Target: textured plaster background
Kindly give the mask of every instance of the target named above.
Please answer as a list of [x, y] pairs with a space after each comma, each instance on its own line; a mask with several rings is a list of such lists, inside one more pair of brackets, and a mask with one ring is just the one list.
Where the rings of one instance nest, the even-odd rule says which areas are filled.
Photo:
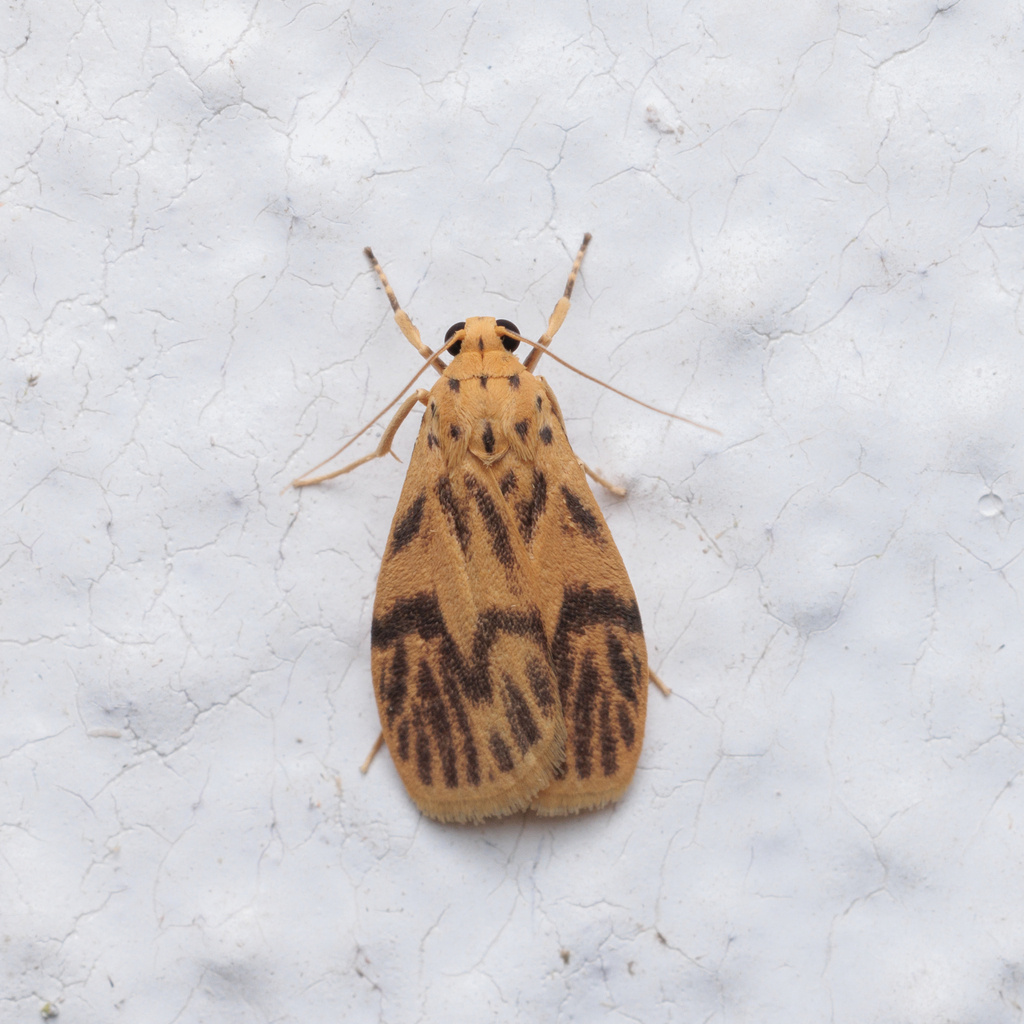
[[[0, 11], [3, 80], [0, 161], [3, 500], [0, 506], [0, 1019], [111, 1022], [499, 1021], [1016, 1022], [1024, 1019], [1022, 564], [1022, 321], [1024, 194], [1021, 123], [1024, 11], [1015, 2], [757, 2], [332, 3], [15, 0]], [[385, 752], [365, 778], [357, 770], [378, 730], [368, 667], [374, 579], [405, 470], [391, 459], [304, 494], [281, 489], [368, 420], [419, 367], [359, 250], [371, 243], [428, 342], [465, 315], [500, 315], [539, 335], [585, 229], [595, 235], [557, 352], [622, 389], [720, 427], [721, 438], [649, 414], [545, 360], [580, 456], [629, 488], [625, 501], [598, 494], [637, 588], [653, 663], [676, 693], [651, 697], [647, 742], [632, 790], [616, 808], [561, 822], [520, 816], [479, 827], [441, 827], [415, 812]], [[417, 428], [409, 422], [395, 447], [406, 456]]]

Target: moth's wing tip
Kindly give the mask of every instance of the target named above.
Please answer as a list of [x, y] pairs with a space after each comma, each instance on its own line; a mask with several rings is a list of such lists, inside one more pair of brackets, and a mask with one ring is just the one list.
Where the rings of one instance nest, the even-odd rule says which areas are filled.
[[528, 795], [518, 794], [514, 795], [510, 794], [508, 799], [483, 802], [460, 801], [442, 805], [437, 805], [413, 798], [420, 811], [431, 819], [444, 824], [480, 825], [497, 818], [508, 817], [526, 811], [535, 795], [535, 793]]
[[409, 780], [405, 780], [407, 790], [420, 811], [432, 819], [443, 823], [482, 824], [492, 819], [511, 816], [531, 809], [538, 796], [551, 785], [557, 770], [564, 760], [565, 729], [559, 718], [552, 741], [545, 750], [535, 755], [536, 759], [525, 771], [521, 769], [516, 784], [505, 790], [474, 799], [470, 794], [445, 800], [430, 799], [433, 794], [420, 790], [414, 792]]
[[545, 798], [544, 792], [530, 805], [530, 809], [539, 817], [563, 817], [602, 809], [618, 801], [623, 797], [631, 782], [632, 778], [611, 790], [593, 794], [566, 793], [550, 795]]

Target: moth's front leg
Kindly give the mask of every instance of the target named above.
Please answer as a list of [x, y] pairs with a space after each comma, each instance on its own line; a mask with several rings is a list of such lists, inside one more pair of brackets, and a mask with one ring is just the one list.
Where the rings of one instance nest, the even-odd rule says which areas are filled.
[[391, 454], [391, 445], [399, 428], [417, 402], [427, 405], [429, 393], [426, 389], [418, 389], [403, 402], [386, 428], [376, 449], [363, 457], [336, 471], [314, 477], [302, 476], [292, 481], [292, 486], [297, 488], [314, 485], [348, 473], [371, 460]]

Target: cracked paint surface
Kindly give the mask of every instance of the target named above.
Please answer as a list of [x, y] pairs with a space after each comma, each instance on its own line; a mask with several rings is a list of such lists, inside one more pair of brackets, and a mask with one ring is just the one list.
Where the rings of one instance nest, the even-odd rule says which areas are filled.
[[[1020, 1022], [1024, 1016], [1022, 587], [1022, 159], [1019, 89], [1024, 13], [1015, 3], [797, 4], [310, 4], [14, 1], [0, 15], [3, 92], [0, 430], [7, 474], [0, 514], [0, 1017], [67, 1021], [501, 1021]], [[519, 816], [482, 827], [441, 827], [414, 812], [385, 753], [364, 778], [357, 769], [378, 731], [368, 663], [373, 586], [404, 471], [387, 459], [301, 496], [281, 489], [373, 416], [419, 368], [359, 250], [371, 243], [428, 344], [465, 315], [505, 316], [539, 336], [584, 230], [595, 235], [557, 351], [642, 399], [718, 426], [720, 438], [654, 417], [552, 364], [546, 367], [580, 457], [629, 489], [627, 500], [599, 496], [638, 593], [654, 667], [676, 692], [651, 698], [646, 746], [631, 792], [616, 808], [563, 822]], [[395, 444], [405, 459], [416, 428], [408, 426]]]

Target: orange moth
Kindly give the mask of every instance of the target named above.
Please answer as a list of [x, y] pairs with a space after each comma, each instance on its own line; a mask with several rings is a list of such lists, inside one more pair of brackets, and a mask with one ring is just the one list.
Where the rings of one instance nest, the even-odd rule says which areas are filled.
[[[441, 821], [471, 822], [530, 809], [542, 815], [562, 815], [604, 806], [622, 796], [633, 777], [643, 742], [649, 672], [639, 610], [631, 583], [585, 474], [622, 495], [582, 464], [572, 450], [558, 403], [547, 381], [531, 372], [565, 319], [575, 279], [591, 236], [587, 233], [544, 335], [533, 344], [510, 321], [476, 316], [453, 325], [444, 337], [450, 365], [424, 345], [369, 247], [364, 251], [383, 285], [403, 334], [441, 375], [431, 390], [418, 389], [404, 400], [372, 453], [333, 473], [298, 478], [295, 487], [318, 483], [388, 454], [399, 425], [418, 402], [426, 406], [381, 565], [371, 629], [372, 674], [384, 740], [411, 798], [424, 813]], [[532, 347], [522, 363], [513, 353], [522, 341]]]

